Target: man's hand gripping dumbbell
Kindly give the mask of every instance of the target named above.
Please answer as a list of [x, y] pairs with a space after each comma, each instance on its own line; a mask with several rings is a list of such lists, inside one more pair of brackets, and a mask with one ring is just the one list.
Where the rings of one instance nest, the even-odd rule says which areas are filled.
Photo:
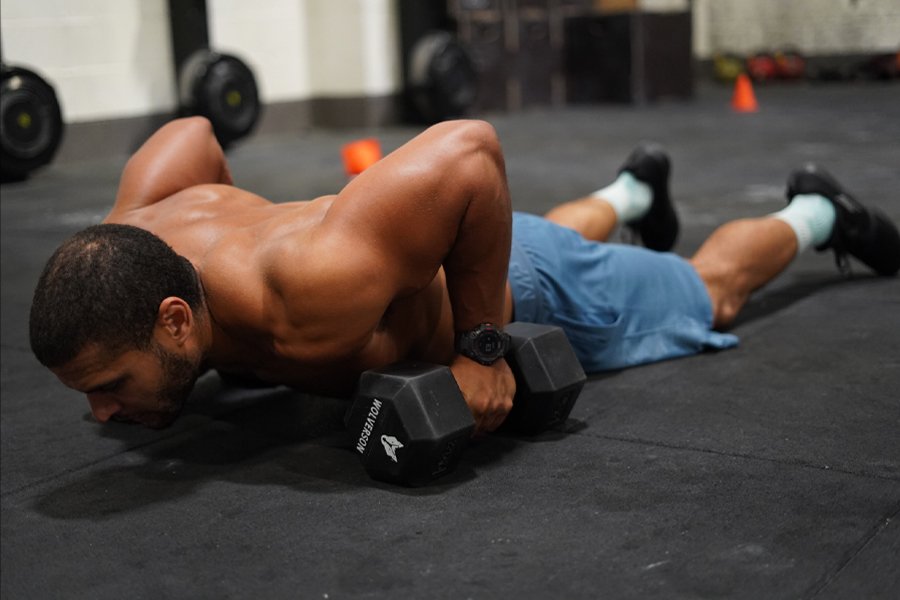
[[[347, 416], [347, 425], [367, 473], [374, 479], [408, 485], [424, 485], [453, 470], [475, 429], [475, 421], [448, 367], [412, 362], [404, 362], [381, 369], [367, 371], [361, 376], [354, 403]], [[514, 374], [517, 388], [513, 407], [503, 426], [528, 436], [565, 422], [586, 380], [585, 374], [562, 330], [552, 326], [513, 322], [502, 333], [497, 331], [497, 342], [509, 346], [504, 356]]]

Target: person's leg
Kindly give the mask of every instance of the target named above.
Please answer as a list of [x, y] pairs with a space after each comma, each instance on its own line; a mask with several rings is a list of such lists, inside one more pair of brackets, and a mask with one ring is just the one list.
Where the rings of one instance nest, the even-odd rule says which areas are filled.
[[611, 204], [601, 197], [588, 196], [556, 206], [544, 215], [546, 219], [574, 230], [587, 239], [600, 242], [606, 242], [618, 223], [618, 216]]
[[786, 268], [796, 255], [798, 250], [797, 236], [789, 224], [772, 216], [754, 219], [745, 219], [730, 222], [716, 229], [690, 260], [706, 287], [713, 307], [713, 326], [717, 328], [725, 327], [733, 321], [751, 293], [772, 279]]
[[653, 144], [642, 144], [631, 153], [619, 171], [615, 180], [609, 185], [585, 197], [562, 204], [550, 210], [545, 216], [548, 220], [575, 230], [588, 240], [603, 242], [607, 240], [618, 224], [623, 224], [639, 234], [645, 246], [657, 250], [669, 250], [674, 245], [678, 232], [678, 220], [671, 202], [668, 186], [670, 163], [668, 156], [660, 146]]
[[710, 301], [702, 281], [687, 260], [672, 253], [654, 251], [629, 245], [599, 243], [585, 239], [574, 231], [533, 215], [519, 213], [514, 216], [514, 241], [509, 273], [518, 320], [559, 326], [564, 330], [587, 372], [608, 371], [697, 353], [706, 349], [724, 349], [734, 347], [738, 341], [736, 336], [711, 330]]
[[819, 251], [834, 249], [840, 262], [846, 254], [851, 254], [881, 275], [895, 275], [900, 267], [900, 233], [895, 225], [877, 209], [864, 206], [847, 193], [833, 177], [815, 165], [808, 165], [790, 174], [787, 192], [790, 204], [784, 209], [766, 217], [733, 221], [717, 229], [690, 260], [706, 286], [713, 306], [715, 327], [725, 327], [733, 321], [751, 293], [764, 285], [786, 268], [797, 254], [812, 246]]

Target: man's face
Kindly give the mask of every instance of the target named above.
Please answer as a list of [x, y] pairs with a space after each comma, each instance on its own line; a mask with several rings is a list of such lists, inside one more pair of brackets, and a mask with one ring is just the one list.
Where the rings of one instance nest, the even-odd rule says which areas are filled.
[[91, 410], [96, 420], [103, 423], [109, 420], [139, 423], [152, 428], [159, 429], [169, 426], [176, 419], [192, 389], [199, 374], [199, 366], [181, 354], [169, 351], [154, 341], [150, 351], [129, 350], [111, 358], [97, 346], [89, 346], [72, 361], [63, 367], [52, 369], [62, 383], [87, 395]]

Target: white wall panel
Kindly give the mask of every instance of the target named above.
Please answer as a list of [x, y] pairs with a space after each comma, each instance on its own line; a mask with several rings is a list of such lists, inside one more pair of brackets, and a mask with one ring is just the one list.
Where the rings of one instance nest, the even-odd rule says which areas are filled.
[[208, 0], [210, 36], [211, 45], [218, 50], [235, 54], [247, 63], [254, 72], [263, 102], [288, 101], [311, 97], [309, 56], [308, 49], [307, 0]]
[[314, 95], [329, 96], [353, 96], [362, 92], [364, 77], [362, 54], [362, 25], [359, 8], [360, 0], [308, 0], [310, 79]]
[[313, 95], [329, 97], [375, 96], [388, 94], [400, 90], [399, 47], [396, 2], [392, 0], [307, 0], [309, 34], [310, 78]]
[[33, 67], [47, 77], [56, 88], [67, 122], [75, 122], [141, 115], [173, 109], [175, 98], [168, 16], [165, 0], [4, 0], [0, 5], [4, 59], [10, 63]]
[[401, 76], [398, 13], [394, 0], [362, 0], [362, 21], [363, 37], [360, 58], [363, 62], [364, 86], [363, 91], [368, 95], [386, 95], [400, 90], [402, 83]]

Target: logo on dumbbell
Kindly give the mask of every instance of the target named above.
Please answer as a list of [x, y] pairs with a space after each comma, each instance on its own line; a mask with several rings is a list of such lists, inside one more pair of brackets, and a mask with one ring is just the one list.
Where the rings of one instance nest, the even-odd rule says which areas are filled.
[[382, 404], [378, 399], [373, 399], [372, 405], [370, 407], [359, 438], [356, 448], [360, 454], [364, 454], [368, 441], [380, 412]]
[[398, 462], [396, 451], [405, 446], [394, 436], [382, 435], [381, 437], [381, 441], [386, 453], [395, 463]]

